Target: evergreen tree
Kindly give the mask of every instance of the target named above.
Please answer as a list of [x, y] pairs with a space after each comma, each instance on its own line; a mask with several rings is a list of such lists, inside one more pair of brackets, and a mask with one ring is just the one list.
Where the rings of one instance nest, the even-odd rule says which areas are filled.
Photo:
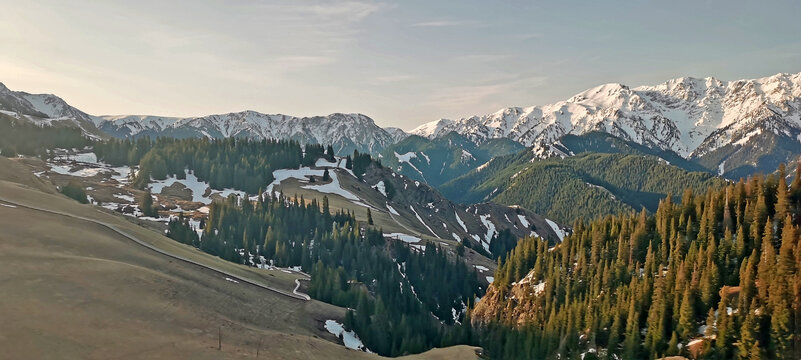
[[148, 187], [142, 195], [140, 199], [140, 210], [144, 216], [151, 217], [158, 217], [157, 210], [154, 208], [153, 203], [152, 195], [150, 190]]

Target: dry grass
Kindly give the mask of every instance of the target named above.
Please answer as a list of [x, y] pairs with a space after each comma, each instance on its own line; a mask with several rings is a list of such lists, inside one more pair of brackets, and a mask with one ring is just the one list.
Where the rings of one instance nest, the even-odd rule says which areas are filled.
[[[94, 223], [18, 207], [0, 206], [0, 336], [1, 358], [152, 359], [192, 358], [196, 359], [255, 358], [259, 343], [261, 359], [345, 359], [378, 358], [370, 354], [347, 350], [322, 328], [323, 320], [342, 318], [344, 309], [316, 301], [300, 301], [244, 283], [235, 283], [212, 271], [172, 259], [140, 246], [112, 231]], [[265, 271], [233, 264], [168, 239], [157, 232], [138, 226], [119, 215], [88, 205], [81, 205], [55, 192], [53, 185], [30, 174], [30, 164], [0, 158], [0, 197], [24, 204], [51, 209], [106, 222], [164, 250], [270, 286], [291, 290], [297, 276], [279, 271]], [[434, 350], [414, 357], [420, 359], [475, 358], [474, 350], [468, 346]], [[222, 337], [222, 351], [217, 350], [219, 333]]]

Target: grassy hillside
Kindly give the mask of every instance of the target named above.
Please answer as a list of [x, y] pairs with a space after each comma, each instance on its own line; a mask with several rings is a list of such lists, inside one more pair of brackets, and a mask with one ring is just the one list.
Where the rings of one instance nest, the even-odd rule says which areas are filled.
[[[94, 222], [70, 217], [78, 216], [108, 224], [146, 243], [179, 256], [226, 271], [240, 278], [289, 291], [293, 290], [299, 275], [245, 267], [208, 255], [137, 225], [128, 219], [90, 205], [82, 205], [57, 193], [52, 185], [31, 174], [23, 160], [0, 158], [0, 225], [3, 230], [0, 234], [0, 304], [0, 346], [8, 358], [79, 358], [83, 359], [130, 358], [194, 358], [199, 359], [256, 358], [257, 347], [261, 358], [280, 359], [322, 358], [342, 359], [379, 358], [375, 355], [348, 350], [337, 343], [337, 339], [323, 329], [324, 320], [343, 318], [344, 309], [316, 301], [297, 300], [241, 281], [231, 281], [219, 273], [162, 255]], [[443, 353], [464, 356], [474, 354], [474, 348], [455, 347], [422, 354], [415, 358], [440, 358]], [[12, 205], [8, 201], [65, 213], [70, 216], [53, 214]], [[222, 334], [222, 350], [217, 348]]]

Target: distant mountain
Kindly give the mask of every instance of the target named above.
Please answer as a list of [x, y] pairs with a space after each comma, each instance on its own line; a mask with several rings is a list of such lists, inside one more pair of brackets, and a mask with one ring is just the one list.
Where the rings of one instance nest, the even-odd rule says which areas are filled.
[[85, 134], [95, 137], [113, 136], [119, 138], [153, 137], [164, 136], [180, 138], [197, 137], [217, 138], [234, 137], [243, 137], [259, 139], [275, 138], [296, 140], [302, 143], [332, 144], [337, 152], [344, 155], [357, 150], [376, 154], [384, 148], [408, 136], [402, 129], [392, 128], [382, 129], [368, 116], [361, 114], [347, 114], [337, 113], [324, 116], [301, 117], [279, 114], [267, 114], [251, 111], [186, 118], [138, 115], [119, 115], [93, 116], [71, 106], [62, 99], [52, 94], [33, 94], [10, 90], [0, 83], [0, 110], [8, 115], [30, 121], [40, 125], [57, 125], [78, 126]]
[[64, 126], [77, 126], [86, 134], [96, 138], [102, 135], [96, 126], [97, 118], [83, 112], [67, 104], [63, 99], [51, 94], [30, 94], [25, 92], [9, 90], [4, 84], [0, 83], [0, 112], [16, 118], [30, 121], [41, 126], [47, 125]]
[[397, 172], [435, 187], [467, 173], [497, 156], [512, 154], [525, 148], [518, 143], [508, 139], [491, 139], [478, 145], [457, 133], [453, 132], [443, 137], [430, 139], [414, 135], [409, 136], [399, 142], [384, 149], [381, 153], [382, 163]]
[[[795, 74], [781, 74], [754, 80], [722, 81], [714, 78], [699, 79], [688, 77], [671, 80], [657, 86], [644, 86], [633, 89], [621, 84], [608, 84], [596, 87], [554, 104], [524, 108], [515, 107], [504, 109], [492, 114], [452, 120], [442, 119], [422, 125], [409, 133], [430, 138], [443, 137], [454, 130], [477, 143], [496, 138], [508, 138], [536, 148], [545, 156], [552, 155], [548, 150], [565, 135], [580, 135], [595, 131], [600, 131], [656, 149], [674, 152], [687, 159], [695, 159], [708, 168], [717, 171], [720, 167], [727, 176], [730, 168], [734, 178], [747, 169], [758, 171], [772, 171], [774, 161], [789, 161], [784, 152], [798, 153], [801, 130], [801, 73]], [[777, 144], [765, 147], [765, 141]], [[746, 154], [737, 154], [742, 148]]]
[[[547, 147], [538, 147], [532, 148], [532, 152], [535, 156], [531, 159], [546, 159], [555, 157], [565, 157], [588, 153], [600, 153], [651, 156], [664, 160], [668, 164], [690, 171], [713, 172], [701, 164], [684, 158], [672, 151], [652, 148], [630, 141], [625, 140], [604, 132], [596, 131], [580, 135], [565, 135], [557, 142]], [[546, 155], [543, 151], [547, 149], [550, 153]]]
[[355, 151], [375, 153], [395, 142], [398, 137], [405, 136], [394, 129], [390, 132], [377, 126], [370, 117], [360, 114], [347, 114], [337, 113], [326, 116], [300, 117], [278, 114], [265, 114], [253, 111], [184, 118], [133, 115], [119, 116], [102, 116], [101, 130], [115, 137], [122, 138], [149, 136], [167, 136], [179, 138], [198, 137], [216, 138], [241, 137], [260, 139], [276, 138], [297, 140], [302, 143], [325, 144], [332, 144], [337, 152], [344, 155]]
[[568, 157], [539, 160], [529, 149], [518, 154], [496, 158], [478, 169], [442, 185], [440, 189], [445, 196], [455, 201], [469, 204], [489, 201], [506, 205], [519, 205], [529, 210], [567, 224], [580, 217], [588, 219], [615, 213], [638, 211], [643, 208], [654, 211], [660, 200], [670, 194], [678, 199], [687, 186], [696, 190], [703, 190], [710, 186], [721, 185], [724, 181], [707, 172], [691, 172], [669, 164], [664, 159], [650, 155], [586, 153]]
[[[384, 161], [401, 168], [401, 172], [427, 181], [435, 186], [484, 164], [474, 151], [485, 145], [509, 148], [511, 141], [532, 147], [539, 158], [571, 155], [562, 148], [570, 143], [570, 137], [602, 132], [641, 146], [640, 152], [650, 152], [686, 169], [699, 170], [687, 165], [689, 160], [711, 171], [732, 179], [758, 172], [770, 172], [780, 163], [794, 161], [801, 153], [801, 73], [776, 75], [752, 80], [723, 81], [713, 78], [677, 78], [658, 85], [633, 88], [620, 84], [606, 84], [582, 92], [566, 100], [543, 106], [505, 108], [493, 114], [452, 120], [442, 119], [422, 125], [408, 133], [398, 128], [381, 128], [367, 115], [337, 113], [325, 116], [301, 117], [248, 111], [186, 118], [135, 115], [92, 116], [71, 106], [55, 95], [41, 95], [12, 91], [0, 84], [0, 111], [41, 124], [75, 124], [87, 134], [97, 137], [111, 136], [122, 138], [150, 136], [225, 138], [233, 137], [294, 139], [302, 143], [331, 143], [339, 154], [344, 155], [356, 150], [384, 155]], [[430, 158], [435, 148], [445, 152], [435, 165], [420, 157], [407, 162], [393, 154], [424, 153]], [[469, 141], [463, 143], [465, 159], [461, 159], [461, 151], [452, 152], [451, 144], [436, 143], [436, 139], [447, 139], [454, 132]], [[411, 134], [431, 140], [434, 144], [425, 144], [418, 138], [404, 142]], [[428, 152], [415, 147], [429, 147]], [[384, 150], [397, 144], [391, 152]], [[470, 161], [468, 153], [477, 159]]]

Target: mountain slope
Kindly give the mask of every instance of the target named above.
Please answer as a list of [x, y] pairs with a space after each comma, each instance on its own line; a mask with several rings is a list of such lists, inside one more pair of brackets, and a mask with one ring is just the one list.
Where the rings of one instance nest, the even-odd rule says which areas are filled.
[[523, 149], [523, 146], [509, 139], [493, 139], [478, 145], [457, 133], [453, 132], [441, 138], [429, 139], [418, 136], [412, 135], [397, 143], [386, 148], [381, 154], [382, 163], [397, 172], [414, 179], [425, 182], [430, 185], [436, 187], [452, 179], [465, 174], [495, 157], [515, 153]]
[[0, 112], [16, 118], [29, 121], [41, 126], [71, 126], [80, 128], [84, 133], [94, 138], [99, 138], [103, 136], [96, 126], [98, 119], [71, 106], [62, 99], [52, 94], [31, 94], [19, 91], [12, 91], [0, 82]]
[[[606, 84], [584, 91], [567, 100], [548, 105], [523, 108], [515, 107], [504, 109], [492, 114], [452, 120], [443, 119], [422, 125], [409, 133], [431, 138], [442, 137], [453, 130], [478, 143], [494, 138], [509, 138], [527, 146], [548, 147], [567, 134], [579, 135], [594, 131], [602, 131], [656, 149], [672, 151], [686, 158], [700, 158], [726, 145], [751, 147], [761, 154], [770, 156], [769, 152], [760, 149], [760, 144], [742, 142], [756, 130], [773, 132], [777, 136], [796, 141], [801, 130], [801, 73], [795, 74], [780, 74], [755, 80], [722, 81], [714, 78], [699, 79], [686, 77], [671, 80], [659, 85], [633, 88], [620, 84]], [[705, 163], [711, 170], [717, 170], [718, 164], [709, 160]], [[757, 163], [756, 168], [768, 166]], [[732, 164], [736, 168], [746, 164]]]
[[531, 161], [533, 156], [528, 150], [516, 155], [497, 158], [482, 168], [443, 185], [441, 189], [444, 194], [455, 201], [467, 203], [490, 201], [508, 205], [519, 205], [534, 212], [562, 222], [568, 223], [580, 217], [589, 218], [645, 208], [654, 211], [659, 200], [669, 194], [679, 196], [685, 187], [701, 189], [724, 182], [705, 172], [690, 172], [668, 164], [662, 159], [652, 156], [617, 154], [587, 153], [570, 157]]

